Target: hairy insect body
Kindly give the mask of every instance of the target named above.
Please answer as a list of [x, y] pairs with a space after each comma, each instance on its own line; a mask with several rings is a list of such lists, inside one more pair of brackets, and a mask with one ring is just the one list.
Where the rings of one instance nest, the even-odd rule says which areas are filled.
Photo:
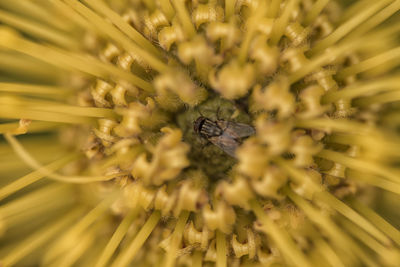
[[245, 124], [222, 120], [213, 121], [208, 118], [201, 116], [194, 121], [194, 131], [202, 137], [206, 139], [218, 147], [231, 156], [235, 158], [235, 151], [237, 147], [241, 144], [242, 139], [250, 136], [254, 134], [255, 130], [252, 126]]

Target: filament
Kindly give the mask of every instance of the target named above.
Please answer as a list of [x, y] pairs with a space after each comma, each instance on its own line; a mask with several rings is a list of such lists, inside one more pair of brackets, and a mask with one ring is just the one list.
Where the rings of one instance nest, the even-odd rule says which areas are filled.
[[339, 79], [343, 79], [348, 76], [354, 75], [359, 73], [364, 72], [389, 62], [395, 62], [395, 64], [399, 64], [400, 62], [400, 48], [398, 47], [397, 47], [378, 55], [363, 61], [359, 63], [343, 69], [343, 70], [338, 73], [338, 77]]
[[327, 92], [322, 98], [322, 104], [331, 103], [343, 99], [351, 99], [362, 96], [366, 96], [392, 90], [400, 90], [400, 78], [396, 75], [391, 76], [366, 82], [352, 84], [340, 90]]
[[113, 40], [118, 41], [127, 51], [131, 52], [135, 55], [139, 55], [147, 64], [156, 70], [162, 73], [168, 71], [168, 66], [155, 57], [154, 55], [139, 47], [133, 42], [128, 39], [125, 35], [112, 25], [108, 24], [105, 20], [79, 2], [71, 0], [64, 0], [67, 4], [73, 8], [93, 24], [98, 26], [97, 29], [103, 32]]
[[0, 82], [0, 91], [9, 93], [29, 95], [36, 96], [53, 97], [57, 96], [61, 98], [72, 94], [76, 92], [72, 89], [56, 86], [36, 85], [32, 84], [14, 83], [10, 83]]
[[2, 28], [0, 32], [0, 46], [4, 46], [6, 48], [20, 52], [56, 66], [71, 71], [78, 71], [101, 78], [107, 77], [109, 74], [115, 78], [124, 80], [138, 86], [147, 91], [152, 91], [152, 87], [150, 83], [147, 82], [130, 72], [121, 69], [113, 65], [105, 63], [91, 57], [84, 56], [83, 54], [75, 53], [45, 46], [22, 38], [17, 33], [10, 31], [12, 30]]
[[64, 115], [81, 116], [97, 118], [110, 118], [115, 119], [117, 116], [114, 110], [110, 109], [94, 107], [83, 107], [77, 106], [67, 105], [63, 103], [57, 103], [56, 101], [52, 101], [36, 100], [27, 98], [19, 97], [0, 97], [0, 104], [6, 108], [13, 110], [17, 110], [21, 109], [23, 113], [27, 111], [28, 115], [30, 111], [45, 111], [49, 113], [58, 113]]
[[91, 32], [96, 32], [97, 28], [93, 25], [89, 23], [86, 19], [69, 6], [63, 2], [59, 0], [49, 0], [50, 3], [58, 9], [60, 13], [65, 15], [69, 19], [74, 22], [81, 27]]
[[297, 206], [301, 208], [305, 212], [307, 216], [311, 221], [325, 230], [327, 234], [331, 237], [333, 241], [337, 243], [337, 247], [343, 250], [347, 255], [347, 256], [352, 257], [350, 251], [352, 251], [362, 260], [369, 265], [373, 265], [373, 261], [356, 243], [343, 233], [339, 227], [329, 218], [322, 214], [321, 212], [314, 208], [302, 198], [300, 197], [290, 190], [286, 189], [285, 191], [291, 200], [295, 202]]
[[192, 259], [192, 266], [195, 267], [202, 267], [203, 253], [200, 251], [196, 250], [193, 254]]
[[58, 258], [65, 253], [68, 248], [73, 248], [75, 245], [75, 240], [79, 239], [82, 234], [90, 227], [95, 221], [100, 219], [108, 210], [111, 204], [116, 200], [117, 196], [115, 191], [104, 199], [94, 208], [90, 211], [81, 219], [66, 231], [63, 234], [60, 238], [55, 241], [47, 251], [44, 258], [44, 263], [47, 264], [53, 261]]
[[167, 254], [164, 267], [173, 267], [177, 254], [178, 249], [181, 244], [183, 233], [186, 223], [190, 213], [187, 211], [182, 211], [178, 218], [178, 220], [176, 224], [175, 229], [172, 235], [170, 244], [168, 247]]
[[350, 199], [350, 203], [355, 209], [372, 223], [380, 230], [388, 236], [395, 242], [399, 245], [400, 245], [400, 231], [398, 230], [389, 223], [379, 215], [373, 210], [367, 206], [360, 202], [355, 199]]
[[342, 262], [340, 258], [336, 253], [334, 249], [324, 240], [321, 238], [319, 238], [319, 239], [315, 241], [316, 247], [325, 258], [328, 261], [332, 267], [345, 267], [344, 263]]
[[160, 7], [162, 11], [167, 18], [169, 20], [170, 20], [174, 17], [175, 13], [175, 11], [172, 6], [171, 2], [168, 0], [159, 0]]
[[61, 168], [65, 165], [70, 162], [70, 158], [67, 157], [51, 163], [47, 165], [42, 168], [28, 174], [22, 177], [7, 185], [0, 188], [0, 200], [1, 200], [18, 191], [32, 184], [45, 177], [45, 174], [43, 174], [43, 169], [45, 169], [51, 172], [53, 172]]
[[96, 264], [96, 267], [101, 267], [106, 266], [108, 262], [126, 234], [128, 232], [129, 228], [133, 222], [136, 218], [140, 210], [139, 206], [129, 211], [120, 224], [110, 239], [100, 256]]
[[290, 17], [293, 12], [297, 7], [298, 3], [298, 0], [289, 0], [286, 4], [283, 11], [282, 15], [275, 21], [272, 32], [271, 37], [271, 43], [275, 45], [276, 45], [281, 38], [288, 24]]
[[287, 233], [282, 229], [275, 224], [264, 212], [256, 200], [251, 200], [250, 204], [253, 211], [262, 224], [262, 229], [265, 233], [271, 237], [271, 238], [276, 244], [282, 254], [295, 266], [303, 267], [312, 266], [303, 253], [299, 249]]
[[54, 237], [58, 233], [62, 230], [68, 227], [83, 211], [77, 209], [77, 210], [72, 211], [55, 222], [49, 225], [46, 225], [40, 229], [36, 232], [29, 236], [23, 241], [6, 256], [1, 261], [3, 266], [10, 266], [14, 265], [22, 259], [43, 245]]
[[362, 160], [363, 159], [358, 159], [351, 157], [339, 152], [328, 150], [323, 150], [318, 154], [318, 158], [319, 157], [336, 162], [353, 169], [363, 172], [367, 171], [380, 176], [391, 181], [396, 183], [400, 183], [399, 175], [400, 174], [386, 167], [381, 165], [374, 162]]
[[357, 122], [346, 119], [329, 119], [321, 118], [323, 119], [295, 120], [295, 125], [298, 127], [310, 129], [328, 130], [329, 131], [348, 133], [365, 134], [373, 134], [377, 131], [373, 127]]
[[0, 21], [22, 31], [26, 33], [58, 45], [62, 47], [68, 48], [73, 50], [79, 48], [79, 43], [77, 43], [75, 38], [66, 35], [42, 24], [40, 24], [28, 19], [16, 16], [0, 10]]
[[99, 225], [93, 225], [80, 235], [79, 240], [76, 244], [63, 254], [58, 257], [50, 264], [46, 262], [46, 266], [57, 267], [66, 267], [73, 266], [76, 261], [90, 248], [94, 249], [93, 248], [93, 242], [95, 241], [96, 233], [99, 229]]
[[14, 119], [18, 119], [22, 118], [32, 120], [37, 120], [41, 121], [63, 123], [74, 124], [78, 124], [93, 125], [95, 121], [91, 118], [71, 115], [59, 113], [50, 113], [46, 111], [34, 110], [25, 109], [20, 107], [10, 106], [10, 105], [5, 107], [0, 110], [0, 118]]
[[[16, 138], [9, 134], [4, 134], [4, 136], [18, 156], [29, 166], [34, 169], [38, 171], [42, 172], [42, 174], [48, 177], [61, 182], [78, 183], [88, 183], [100, 181], [105, 181], [110, 180], [116, 177], [123, 175], [123, 173], [118, 173], [110, 175], [104, 176], [66, 176], [58, 174], [46, 168], [36, 161], [23, 147], [17, 140]], [[61, 161], [67, 160], [71, 161], [79, 156], [75, 154], [71, 154], [67, 156]]]
[[363, 8], [361, 12], [359, 9], [359, 13], [344, 23], [340, 26], [333, 32], [323, 40], [319, 41], [317, 45], [314, 46], [310, 52], [310, 55], [313, 55], [322, 51], [336, 43], [345, 36], [350, 33], [358, 26], [364, 22], [375, 13], [381, 9], [393, 0], [382, 0], [373, 4], [368, 7]]
[[216, 232], [216, 244], [217, 256], [216, 267], [226, 267], [227, 265], [227, 252], [226, 235], [220, 231], [218, 229]]
[[348, 52], [356, 49], [359, 44], [360, 46], [361, 40], [357, 40], [349, 42], [335, 46], [330, 47], [329, 51], [327, 51], [321, 54], [311, 58], [309, 62], [301, 68], [294, 72], [289, 75], [289, 80], [292, 84], [298, 81], [314, 71], [318, 68], [322, 66], [330, 63], [335, 60], [339, 57]]
[[120, 253], [111, 266], [112, 267], [125, 267], [133, 260], [137, 253], [145, 242], [156, 226], [162, 214], [158, 211], [154, 211], [143, 226], [134, 239], [129, 245], [129, 246]]
[[389, 92], [385, 93], [375, 96], [367, 97], [354, 101], [354, 105], [363, 107], [372, 105], [377, 104], [384, 104], [389, 103], [396, 102], [400, 101], [400, 91], [395, 91], [393, 92]]
[[298, 169], [291, 164], [290, 162], [280, 159], [275, 159], [276, 163], [282, 167], [290, 176], [290, 178], [296, 182], [296, 184], [305, 184], [310, 188], [312, 192], [317, 192], [323, 190], [321, 186], [318, 184], [314, 182], [314, 181], [304, 170]]
[[104, 15], [124, 33], [140, 46], [153, 54], [159, 58], [161, 58], [161, 53], [157, 50], [153, 44], [134, 28], [124, 21], [120, 15], [116, 13], [99, 0], [83, 0], [87, 3], [96, 11]]
[[267, 13], [268, 17], [272, 18], [276, 18], [279, 14], [281, 2], [283, 0], [271, 0], [270, 6]]
[[[5, 219], [11, 225], [18, 225], [23, 222], [23, 220], [19, 220], [19, 216], [29, 217], [29, 211], [35, 215], [33, 217], [37, 216], [38, 210], [43, 207], [45, 210], [49, 210], [49, 207], [46, 203], [55, 206], [49, 206], [59, 208], [68, 200], [67, 203], [71, 203], [72, 198], [71, 197], [71, 193], [72, 191], [70, 186], [63, 184], [50, 184], [42, 187], [29, 193], [12, 200], [0, 206], [0, 212], [2, 219]], [[49, 203], [48, 199], [54, 199]]]
[[305, 26], [307, 26], [314, 22], [315, 20], [322, 11], [327, 4], [328, 4], [330, 0], [318, 0], [307, 13], [307, 15], [304, 21]]
[[[14, 75], [23, 78], [28, 78], [37, 81], [48, 83], [61, 81], [66, 74], [61, 70], [50, 65], [46, 63], [25, 55], [17, 52], [13, 52], [9, 51], [5, 52], [0, 50], [0, 56], [2, 60], [0, 62], [0, 68], [3, 73]], [[0, 77], [5, 80], [10, 77]]]
[[266, 6], [264, 1], [259, 1], [259, 3], [256, 10], [252, 10], [253, 13], [251, 17], [251, 20], [248, 20], [246, 32], [245, 32], [240, 48], [238, 58], [240, 64], [244, 64], [246, 61], [250, 44], [255, 33], [257, 27], [257, 23], [265, 14]]
[[171, 1], [175, 9], [176, 13], [176, 14], [188, 38], [192, 38], [196, 33], [195, 27], [194, 26], [189, 15], [185, 5], [185, 1], [177, 0], [173, 0]]
[[65, 17], [61, 17], [48, 6], [44, 5], [43, 6], [43, 2], [28, 1], [24, 1], [12, 2], [5, 0], [0, 0], [0, 6], [1, 6], [8, 10], [15, 11], [15, 12], [42, 22], [44, 26], [46, 24], [64, 31], [71, 31], [75, 30], [74, 25], [65, 20]]
[[320, 192], [316, 194], [316, 199], [325, 203], [347, 218], [354, 223], [367, 232], [375, 238], [384, 244], [390, 244], [389, 238], [376, 228], [371, 222], [367, 220], [359, 214], [344, 203], [332, 195], [328, 192], [324, 191], [325, 192]]
[[370, 30], [374, 28], [386, 20], [400, 9], [400, 0], [396, 0], [385, 8], [376, 14], [371, 18], [369, 20], [362, 24], [349, 35], [348, 38], [358, 38], [359, 36], [364, 34]]
[[14, 135], [24, 134], [28, 132], [30, 133], [45, 132], [50, 131], [55, 129], [60, 126], [59, 125], [58, 123], [46, 122], [36, 121], [30, 122], [28, 126], [22, 127], [21, 126], [20, 120], [17, 122], [4, 123], [0, 124], [0, 134], [9, 133], [13, 134]]
[[354, 236], [368, 247], [369, 247], [380, 256], [383, 260], [387, 261], [391, 261], [388, 257], [390, 254], [390, 250], [378, 242], [373, 238], [365, 232], [361, 230], [354, 224], [347, 220], [343, 219], [342, 218], [341, 223], [353, 236]]
[[225, 0], [225, 21], [228, 22], [229, 22], [231, 17], [234, 15], [235, 9], [236, 0]]

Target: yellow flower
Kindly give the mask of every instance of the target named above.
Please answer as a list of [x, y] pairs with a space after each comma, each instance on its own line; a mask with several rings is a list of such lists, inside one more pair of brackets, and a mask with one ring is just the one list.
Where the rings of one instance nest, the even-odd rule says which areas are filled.
[[361, 0], [351, 4], [347, 1], [323, 0], [46, 0], [14, 1], [0, 0], [0, 132], [4, 137], [0, 142], [0, 266], [7, 266], [233, 266], [398, 266], [400, 261], [399, 203], [400, 187], [399, 84], [400, 33], [399, 0]]

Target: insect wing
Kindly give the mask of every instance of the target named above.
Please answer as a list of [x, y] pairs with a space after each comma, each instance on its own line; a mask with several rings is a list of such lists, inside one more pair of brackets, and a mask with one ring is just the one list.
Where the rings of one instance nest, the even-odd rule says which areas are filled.
[[208, 139], [209, 141], [221, 149], [226, 153], [233, 157], [235, 157], [235, 151], [239, 145], [238, 141], [234, 139], [230, 136], [224, 132], [223, 134], [219, 136], [215, 136]]
[[243, 138], [248, 137], [255, 134], [255, 129], [251, 126], [247, 124], [239, 123], [228, 121], [217, 121], [218, 126], [225, 132], [223, 133], [235, 139], [238, 138]]

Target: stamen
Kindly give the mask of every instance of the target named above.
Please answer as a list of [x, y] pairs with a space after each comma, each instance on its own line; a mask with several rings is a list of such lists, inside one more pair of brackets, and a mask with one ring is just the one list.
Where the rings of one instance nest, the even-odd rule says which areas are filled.
[[272, 32], [271, 37], [271, 42], [274, 46], [278, 43], [282, 36], [288, 24], [290, 17], [292, 14], [296, 9], [298, 4], [298, 0], [289, 0], [286, 4], [283, 11], [282, 15], [277, 19], [275, 21]]
[[[17, 140], [16, 138], [9, 134], [4, 134], [4, 136], [9, 143], [13, 149], [24, 162], [29, 166], [34, 169], [43, 173], [43, 175], [48, 176], [48, 177], [61, 182], [76, 183], [88, 183], [100, 181], [105, 181], [113, 179], [125, 174], [121, 172], [112, 174], [105, 176], [66, 176], [58, 174], [46, 168], [36, 161], [24, 148]], [[65, 160], [71, 161], [77, 158], [79, 156], [75, 154], [70, 154], [65, 157]]]
[[201, 251], [197, 250], [193, 253], [192, 260], [192, 266], [195, 267], [202, 267], [203, 253]]
[[355, 180], [361, 181], [374, 186], [379, 187], [387, 191], [400, 195], [400, 184], [389, 181], [378, 176], [376, 176], [366, 173], [356, 171], [352, 170], [347, 170], [347, 178]]
[[[70, 16], [63, 17], [58, 14], [48, 6], [43, 4], [43, 2], [31, 1], [12, 1], [12, 2], [5, 0], [1, 0], [0, 4], [3, 8], [36, 20], [40, 21], [44, 24], [50, 25], [64, 31], [70, 31], [74, 30], [74, 25], [69, 22], [71, 21], [66, 21], [65, 18]], [[64, 12], [60, 14], [65, 14]]]
[[9, 133], [13, 134], [14, 135], [24, 134], [28, 132], [31, 133], [44, 132], [48, 132], [55, 129], [56, 127], [60, 125], [56, 123], [42, 122], [38, 121], [30, 122], [26, 127], [22, 126], [21, 125], [20, 119], [18, 122], [4, 123], [0, 124], [0, 134]]
[[328, 64], [332, 62], [344, 54], [357, 49], [361, 43], [362, 40], [353, 40], [337, 46], [331, 46], [329, 50], [317, 56], [311, 58], [309, 62], [301, 68], [294, 72], [289, 75], [289, 80], [292, 84], [298, 81], [314, 71], [315, 71], [320, 67], [324, 65]]
[[324, 229], [327, 234], [331, 237], [332, 241], [336, 243], [336, 247], [340, 249], [347, 257], [352, 258], [355, 256], [350, 252], [353, 252], [363, 261], [369, 265], [374, 262], [373, 261], [370, 256], [363, 251], [357, 244], [344, 233], [342, 231], [331, 219], [312, 206], [305, 200], [287, 188], [286, 187], [285, 192], [292, 201], [305, 212], [308, 218], [315, 224]]
[[56, 236], [62, 230], [68, 227], [78, 216], [82, 214], [82, 210], [79, 209], [72, 211], [62, 218], [54, 223], [46, 225], [28, 237], [23, 241], [16, 247], [7, 255], [1, 261], [3, 266], [11, 266], [16, 264], [22, 259]]
[[400, 90], [400, 79], [397, 74], [393, 76], [391, 76], [366, 82], [360, 82], [352, 84], [340, 90], [327, 92], [322, 98], [322, 103], [324, 104], [331, 103], [337, 101], [341, 99], [353, 99], [361, 96], [368, 95], [376, 94], [387, 91], [392, 90]]
[[134, 55], [138, 55], [140, 57], [150, 66], [161, 73], [164, 73], [168, 71], [168, 66], [156, 57], [155, 58], [154, 53], [150, 53], [147, 51], [139, 47], [133, 42], [125, 35], [112, 25], [108, 23], [94, 12], [85, 6], [81, 3], [73, 0], [64, 0], [65, 2], [83, 16], [94, 25], [97, 25], [97, 30], [102, 32], [113, 40], [121, 44], [126, 50], [130, 52]]
[[343, 14], [340, 19], [341, 24], [342, 23], [345, 21], [346, 21], [355, 16], [360, 12], [358, 11], [364, 8], [362, 7], [368, 6], [372, 6], [370, 5], [377, 2], [374, 0], [359, 0], [343, 10]]
[[220, 231], [218, 229], [216, 232], [216, 246], [217, 254], [216, 267], [226, 267], [227, 265], [227, 248], [226, 235]]
[[108, 262], [125, 236], [134, 220], [135, 220], [140, 210], [139, 206], [129, 211], [113, 234], [106, 246], [102, 252], [96, 264], [96, 267], [102, 267], [106, 266]]
[[343, 79], [349, 76], [350, 76], [370, 70], [379, 66], [385, 66], [385, 64], [389, 64], [394, 61], [395, 65], [399, 64], [400, 60], [400, 48], [398, 47], [397, 47], [383, 53], [373, 57], [365, 60], [359, 63], [346, 68], [345, 68], [339, 72], [337, 76], [339, 79]]
[[281, 2], [283, 0], [272, 0], [272, 2], [270, 3], [268, 11], [267, 16], [271, 18], [276, 18], [279, 14]]
[[135, 257], [137, 253], [145, 242], [156, 226], [162, 214], [158, 211], [154, 211], [143, 226], [134, 239], [127, 248], [122, 251], [115, 260], [111, 267], [124, 267], [128, 265]]
[[[54, 66], [21, 53], [10, 51], [3, 51], [0, 48], [0, 69], [4, 75], [14, 75], [22, 79], [26, 79], [47, 83], [57, 83], [64, 79], [67, 75], [65, 71], [54, 67]], [[8, 77], [1, 76], [2, 80], [6, 80], [10, 78]], [[0, 40], [1, 43], [1, 37]]]
[[82, 54], [65, 51], [53, 48], [36, 43], [23, 38], [9, 28], [0, 28], [0, 46], [23, 53], [66, 70], [73, 71], [78, 71], [95, 76], [95, 77], [102, 78], [106, 77], [110, 75], [118, 80], [121, 79], [130, 82], [134, 85], [138, 86], [147, 91], [152, 91], [152, 85], [148, 82], [143, 80], [132, 73], [121, 69], [110, 64], [104, 63], [94, 58]]
[[159, 58], [161, 58], [161, 54], [159, 50], [148, 40], [140, 33], [134, 28], [124, 21], [120, 15], [116, 13], [99, 0], [83, 0], [87, 3], [96, 11], [104, 15], [124, 33], [129, 37], [136, 43]]
[[0, 82], [0, 91], [5, 92], [35, 96], [54, 97], [64, 97], [75, 93], [75, 91], [71, 89], [63, 87], [55, 86], [38, 85], [30, 84], [16, 83], [12, 83]]
[[172, 6], [171, 2], [168, 0], [159, 0], [160, 8], [169, 21], [171, 21], [175, 15], [175, 11]]
[[184, 229], [188, 218], [190, 213], [187, 211], [182, 211], [180, 215], [176, 224], [175, 229], [173, 233], [171, 238], [171, 242], [168, 248], [164, 267], [173, 267], [176, 259], [178, 250], [181, 243]]
[[397, 0], [376, 14], [367, 21], [361, 25], [360, 26], [360, 27], [350, 33], [352, 34], [348, 36], [349, 40], [351, 38], [357, 38], [380, 24], [385, 21], [399, 10], [400, 10], [400, 0]]
[[69, 19], [84, 29], [88, 30], [90, 32], [96, 32], [97, 28], [93, 25], [88, 22], [85, 18], [76, 12], [69, 6], [63, 2], [59, 0], [49, 0], [54, 7], [59, 10], [60, 13], [63, 14]]
[[172, 3], [176, 12], [176, 14], [179, 20], [184, 31], [189, 39], [191, 39], [196, 33], [196, 31], [194, 25], [192, 24], [190, 16], [187, 10], [185, 5], [185, 1], [177, 0], [171, 0]]
[[373, 4], [368, 7], [365, 7], [360, 10], [358, 14], [351, 18], [340, 26], [337, 29], [324, 39], [318, 42], [310, 51], [309, 55], [314, 55], [321, 52], [327, 48], [332, 46], [345, 36], [352, 32], [354, 29], [364, 22], [373, 15], [393, 0], [382, 0]]
[[286, 161], [281, 159], [275, 159], [275, 162], [281, 167], [289, 174], [291, 179], [297, 184], [302, 185], [306, 185], [312, 193], [314, 193], [323, 190], [322, 186], [321, 186], [315, 182], [314, 181], [305, 171], [297, 168], [292, 165], [292, 163]]
[[250, 45], [250, 44], [257, 29], [259, 21], [261, 20], [263, 16], [265, 16], [266, 9], [266, 5], [264, 1], [258, 1], [258, 5], [256, 9], [251, 11], [253, 13], [251, 17], [246, 21], [246, 31], [240, 46], [238, 57], [240, 64], [244, 65], [246, 62]]
[[317, 156], [331, 161], [339, 163], [349, 168], [357, 170], [361, 172], [370, 172], [377, 175], [396, 183], [400, 183], [400, 178], [399, 180], [400, 175], [398, 171], [393, 170], [388, 167], [386, 167], [381, 164], [370, 161], [368, 161], [351, 157], [339, 152], [328, 150], [322, 150]]
[[58, 45], [70, 49], [75, 50], [79, 48], [80, 44], [78, 43], [76, 38], [67, 35], [47, 26], [48, 25], [41, 24], [26, 18], [16, 16], [0, 10], [0, 21], [24, 32], [30, 35]]
[[328, 192], [324, 191], [325, 192], [320, 192], [315, 195], [315, 199], [320, 201], [323, 203], [328, 205], [341, 214], [357, 225], [382, 243], [385, 244], [390, 244], [390, 239], [375, 227], [371, 222], [367, 220], [359, 214], [344, 203]]
[[[21, 215], [25, 215], [23, 219], [29, 216], [28, 212], [32, 212], [34, 218], [39, 213], [38, 208], [44, 206], [45, 202], [49, 202], [48, 199], [53, 199], [50, 203], [58, 202], [62, 201], [64, 204], [65, 200], [64, 197], [71, 200], [71, 195], [72, 191], [70, 185], [60, 184], [52, 184], [40, 188], [31, 192], [27, 194], [14, 199], [0, 206], [0, 213], [2, 218], [9, 222], [11, 218], [13, 225], [19, 225], [20, 223], [24, 223], [24, 221], [18, 221], [19, 218], [15, 218]], [[55, 204], [59, 208], [63, 204]], [[49, 207], [45, 207], [45, 211], [49, 209]]]
[[351, 206], [352, 206], [362, 215], [367, 219], [380, 230], [388, 236], [395, 242], [399, 245], [400, 245], [400, 231], [394, 227], [378, 214], [372, 209], [369, 207], [360, 202], [355, 199], [351, 199], [350, 202]]
[[94, 208], [85, 215], [80, 221], [76, 223], [70, 228], [58, 239], [51, 246], [47, 251], [42, 262], [46, 265], [52, 262], [58, 258], [70, 249], [76, 247], [76, 242], [80, 237], [95, 221], [100, 219], [109, 209], [110, 205], [115, 201], [118, 195], [116, 191], [111, 194], [104, 199]]
[[309, 266], [310, 267], [313, 266], [302, 252], [296, 245], [287, 233], [283, 229], [279, 227], [266, 215], [257, 201], [258, 200], [251, 200], [250, 204], [253, 211], [262, 224], [261, 229], [273, 240], [284, 257], [288, 259], [293, 266], [305, 267]]
[[324, 239], [320, 238], [319, 239], [315, 241], [315, 246], [330, 264], [331, 266], [340, 267], [345, 267], [344, 263], [342, 261], [335, 251]]
[[324, 131], [328, 131], [348, 133], [363, 134], [374, 134], [377, 130], [370, 126], [361, 123], [346, 119], [328, 119], [322, 118], [324, 119], [319, 119], [297, 120], [295, 122], [295, 126], [297, 127], [309, 129], [316, 129]]
[[56, 113], [75, 116], [79, 116], [99, 118], [109, 118], [113, 119], [117, 118], [117, 114], [112, 109], [93, 107], [84, 107], [68, 105], [58, 102], [54, 101], [38, 100], [28, 98], [20, 97], [0, 97], [0, 104], [6, 108], [16, 110], [21, 109], [28, 113], [31, 111], [45, 111], [49, 113]]
[[304, 25], [307, 26], [314, 22], [315, 20], [319, 15], [325, 7], [330, 1], [331, 0], [318, 0], [312, 7], [308, 12], [308, 13], [304, 21]]
[[[45, 177], [45, 174], [43, 174], [43, 169], [41, 168], [22, 177], [7, 185], [0, 188], [0, 200], [1, 200], [16, 192]], [[61, 168], [71, 161], [70, 157], [66, 157], [62, 159], [51, 163], [43, 167], [43, 168], [53, 172]]]
[[376, 104], [383, 104], [396, 102], [400, 101], [400, 91], [397, 91], [393, 92], [389, 92], [385, 93], [375, 96], [367, 97], [354, 101], [354, 105], [362, 107], [364, 107]]
[[370, 33], [369, 34], [371, 38], [378, 38], [378, 40], [381, 40], [386, 38], [395, 37], [396, 35], [400, 30], [400, 25], [399, 23], [395, 23], [392, 25], [388, 25], [388, 26], [383, 28], [379, 28]]
[[342, 144], [349, 145], [357, 145], [364, 148], [367, 151], [374, 151], [378, 154], [384, 154], [388, 158], [392, 156], [395, 157], [400, 157], [400, 141], [395, 137], [387, 135], [387, 136], [383, 135], [383, 136], [376, 135], [350, 134], [332, 134], [329, 138], [329, 142]]
[[373, 251], [379, 255], [383, 262], [385, 262], [395, 264], [397, 263], [400, 255], [398, 252], [391, 251], [372, 237], [365, 232], [359, 229], [356, 225], [345, 219], [341, 219], [343, 220], [340, 220], [342, 225], [355, 237], [368, 247]]
[[70, 115], [59, 113], [50, 113], [46, 111], [32, 110], [26, 109], [22, 107], [18, 107], [7, 105], [0, 110], [0, 118], [13, 119], [19, 119], [23, 118], [25, 119], [43, 121], [61, 123], [77, 124], [94, 125], [96, 121], [92, 118], [79, 116]]
[[228, 22], [229, 22], [231, 17], [234, 15], [235, 11], [236, 0], [225, 0], [225, 21]]
[[75, 265], [76, 261], [90, 248], [95, 250], [93, 243], [95, 240], [97, 231], [99, 231], [101, 224], [93, 225], [80, 235], [79, 238], [79, 243], [78, 240], [75, 240], [75, 244], [74, 246], [67, 250], [61, 255], [60, 255], [51, 262], [47, 262], [45, 266], [60, 267], [71, 267]]

